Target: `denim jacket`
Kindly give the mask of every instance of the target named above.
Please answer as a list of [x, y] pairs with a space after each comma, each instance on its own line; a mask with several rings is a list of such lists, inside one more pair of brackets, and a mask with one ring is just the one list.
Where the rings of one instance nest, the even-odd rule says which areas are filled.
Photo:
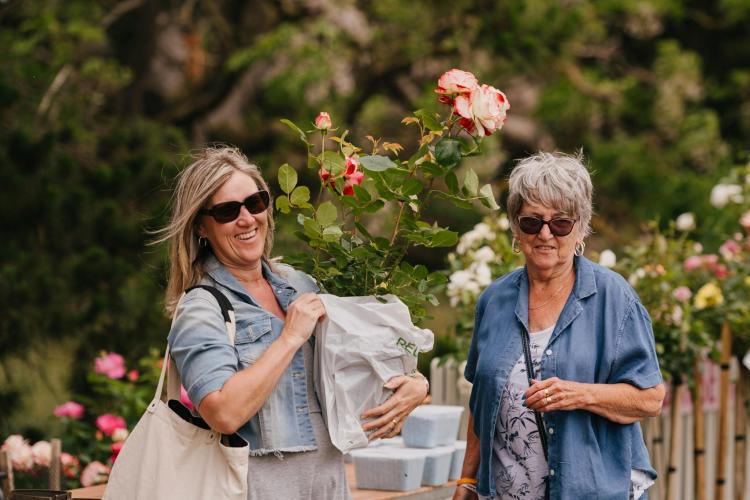
[[[627, 383], [641, 389], [655, 386], [662, 382], [655, 347], [650, 318], [634, 291], [621, 276], [582, 257], [575, 257], [576, 277], [573, 289], [557, 321], [541, 362], [541, 379], [557, 376], [563, 380], [603, 384]], [[650, 464], [639, 423], [619, 424], [586, 410], [544, 412], [543, 417], [548, 436], [550, 499], [628, 499], [631, 469], [638, 469], [655, 479], [656, 473]], [[521, 268], [497, 280], [485, 290], [478, 301], [475, 325], [465, 371], [466, 379], [473, 383], [470, 401], [475, 433], [480, 441], [480, 460], [477, 489], [482, 496], [495, 496], [495, 471], [491, 470], [492, 446], [502, 390], [514, 365], [522, 354], [521, 334], [528, 334], [528, 298], [529, 284], [526, 268]]]
[[[280, 335], [284, 322], [261, 307], [239, 282], [212, 254], [204, 263], [204, 275], [201, 284], [214, 286], [227, 296], [234, 308], [236, 320], [236, 336], [234, 346], [230, 345], [219, 305], [210, 293], [201, 289], [194, 290], [184, 296], [177, 307], [168, 339], [172, 355], [190, 399], [197, 407], [206, 395], [221, 388], [228, 379], [238, 371], [251, 366]], [[317, 448], [310, 416], [306, 387], [306, 381], [303, 350], [299, 349], [295, 354], [273, 391], [257, 413], [236, 432], [248, 442], [252, 456], [313, 450]], [[275, 272], [263, 261], [263, 271], [283, 311], [299, 294], [319, 291], [313, 279], [287, 265], [275, 264]]]

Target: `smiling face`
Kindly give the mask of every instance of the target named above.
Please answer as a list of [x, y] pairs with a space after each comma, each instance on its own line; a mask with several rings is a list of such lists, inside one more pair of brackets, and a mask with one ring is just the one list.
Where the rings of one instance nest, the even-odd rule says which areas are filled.
[[[539, 233], [532, 235], [524, 233], [516, 225], [514, 229], [514, 235], [519, 242], [521, 250], [524, 254], [529, 271], [534, 273], [555, 274], [563, 272], [572, 265], [576, 242], [581, 240], [580, 225], [577, 221], [572, 232], [565, 236], [555, 236], [551, 233], [548, 224], [543, 225]], [[533, 216], [548, 220], [555, 218], [574, 218], [569, 214], [564, 213], [558, 210], [531, 203], [524, 202], [518, 216]]]
[[[217, 259], [230, 270], [246, 271], [259, 267], [263, 255], [268, 227], [268, 217], [266, 211], [256, 214], [252, 214], [243, 206], [236, 220], [221, 225], [210, 215], [202, 215], [198, 229], [198, 234], [208, 240]], [[254, 180], [249, 175], [236, 170], [231, 176], [214, 194], [210, 199], [207, 208], [212, 208], [215, 204], [231, 201], [242, 201], [259, 190]]]

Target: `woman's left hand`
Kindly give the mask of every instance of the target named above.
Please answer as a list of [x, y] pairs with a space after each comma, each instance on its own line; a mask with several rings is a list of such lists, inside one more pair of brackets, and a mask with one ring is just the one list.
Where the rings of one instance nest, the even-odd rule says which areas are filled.
[[583, 384], [576, 382], [560, 379], [557, 377], [553, 377], [540, 381], [532, 380], [532, 385], [525, 391], [525, 406], [531, 409], [541, 412], [548, 412], [560, 410], [573, 410], [582, 408], [587, 405], [588, 397], [587, 384]]
[[384, 403], [379, 406], [366, 411], [362, 416], [363, 419], [373, 419], [362, 426], [363, 430], [370, 433], [368, 437], [370, 441], [379, 438], [394, 437], [399, 433], [407, 416], [418, 406], [422, 403], [427, 394], [427, 385], [423, 377], [412, 377], [404, 375], [391, 378], [383, 387], [395, 390], [394, 394]]

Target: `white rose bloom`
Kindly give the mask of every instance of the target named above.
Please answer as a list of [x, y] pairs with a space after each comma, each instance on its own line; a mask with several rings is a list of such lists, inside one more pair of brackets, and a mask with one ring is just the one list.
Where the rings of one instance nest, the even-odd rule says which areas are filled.
[[48, 467], [50, 464], [52, 451], [50, 442], [44, 441], [37, 441], [31, 448], [34, 463], [40, 466], [44, 467]]
[[474, 252], [474, 260], [478, 262], [484, 263], [493, 262], [496, 256], [493, 250], [488, 246], [484, 246]]
[[119, 428], [112, 432], [111, 437], [114, 442], [119, 442], [123, 441], [128, 437], [129, 433], [128, 429], [123, 428]]
[[671, 318], [674, 325], [680, 325], [682, 321], [683, 317], [683, 311], [681, 307], [677, 305], [675, 305], [672, 312]]
[[710, 200], [711, 204], [717, 208], [722, 208], [730, 202], [737, 203], [741, 203], [743, 199], [742, 196], [742, 187], [735, 184], [716, 184], [711, 191]]
[[507, 215], [503, 214], [499, 217], [498, 223], [501, 230], [506, 231], [510, 228], [510, 224]]
[[614, 252], [608, 249], [602, 251], [599, 258], [599, 264], [605, 267], [610, 268], [614, 267], [616, 263], [616, 256]]
[[477, 284], [482, 287], [488, 286], [492, 281], [492, 273], [490, 269], [486, 263], [482, 262], [475, 265], [475, 269], [474, 270]]
[[676, 228], [681, 231], [690, 231], [696, 229], [695, 215], [691, 212], [687, 212], [678, 216], [676, 220]]
[[703, 250], [703, 246], [701, 243], [697, 242], [693, 244], [693, 249], [696, 254], [702, 254]]
[[10, 435], [3, 444], [1, 449], [7, 452], [8, 456], [12, 463], [13, 468], [19, 471], [30, 471], [33, 467], [34, 463], [32, 450], [27, 441], [21, 435]]

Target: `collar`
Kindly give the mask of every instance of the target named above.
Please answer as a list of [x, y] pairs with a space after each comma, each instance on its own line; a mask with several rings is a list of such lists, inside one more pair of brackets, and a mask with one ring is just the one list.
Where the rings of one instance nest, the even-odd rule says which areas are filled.
[[[591, 295], [595, 294], [597, 290], [596, 285], [593, 265], [589, 260], [584, 257], [574, 256], [574, 267], [576, 271], [576, 276], [572, 294], [576, 303], [581, 300]], [[515, 310], [515, 314], [519, 321], [525, 326], [528, 332], [528, 308], [529, 282], [527, 266], [524, 266], [523, 270], [516, 279], [516, 285], [519, 290]], [[560, 314], [560, 318], [564, 318], [566, 310], [570, 307], [567, 302]]]
[[[234, 275], [211, 253], [206, 258], [203, 264], [204, 271], [208, 275], [217, 283], [233, 292], [247, 301], [257, 305], [254, 299]], [[286, 280], [276, 273], [272, 271], [271, 267], [264, 258], [261, 262], [263, 276], [269, 283], [274, 291], [288, 290], [293, 294], [297, 290]]]

